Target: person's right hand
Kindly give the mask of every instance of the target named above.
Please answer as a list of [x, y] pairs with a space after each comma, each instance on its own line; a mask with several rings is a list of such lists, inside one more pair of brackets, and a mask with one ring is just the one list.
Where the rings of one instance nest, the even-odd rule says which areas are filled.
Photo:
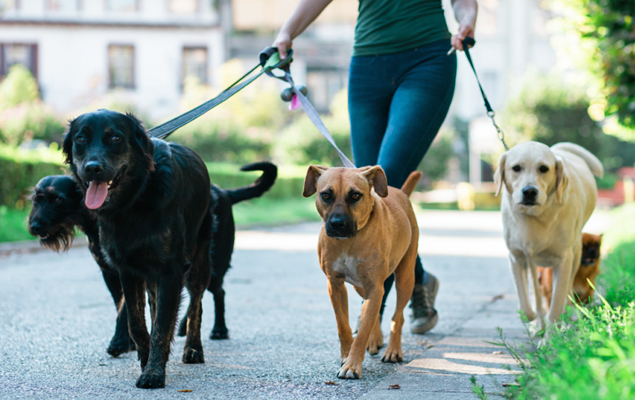
[[292, 48], [292, 41], [290, 36], [288, 33], [281, 31], [276, 38], [272, 46], [278, 49], [281, 60], [284, 60], [287, 56], [287, 50]]

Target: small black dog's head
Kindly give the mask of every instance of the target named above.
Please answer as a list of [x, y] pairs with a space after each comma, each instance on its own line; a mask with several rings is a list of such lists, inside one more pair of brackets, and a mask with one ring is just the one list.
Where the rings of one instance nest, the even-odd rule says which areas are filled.
[[153, 156], [154, 146], [150, 138], [139, 120], [131, 114], [123, 114], [108, 110], [101, 109], [94, 112], [83, 114], [70, 122], [70, 126], [63, 143], [63, 150], [66, 156], [66, 162], [70, 164], [71, 170], [85, 192], [85, 205], [90, 209], [98, 209], [108, 207], [112, 197], [116, 195], [118, 186], [123, 182], [144, 172], [153, 171], [154, 167]]
[[32, 197], [33, 207], [28, 219], [28, 227], [30, 234], [39, 238], [42, 245], [56, 251], [67, 250], [72, 243], [75, 232], [75, 226], [82, 223], [87, 216], [87, 211], [82, 204], [83, 194], [75, 180], [69, 176], [60, 175], [45, 177], [39, 181], [33, 191]]

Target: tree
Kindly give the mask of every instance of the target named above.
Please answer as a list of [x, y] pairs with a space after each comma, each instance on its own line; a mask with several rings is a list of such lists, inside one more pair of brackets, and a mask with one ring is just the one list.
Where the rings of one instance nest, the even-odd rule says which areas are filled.
[[[601, 90], [599, 98], [593, 101], [600, 105], [600, 115], [595, 115], [594, 119], [600, 119], [604, 116], [616, 116], [619, 123], [630, 130], [635, 128], [635, 1], [631, 0], [550, 0], [551, 4], [556, 11], [563, 14], [563, 19], [571, 32], [578, 36], [582, 48], [589, 53], [584, 66], [597, 77]], [[632, 131], [629, 136], [634, 137]]]
[[20, 64], [15, 64], [10, 69], [6, 77], [0, 84], [0, 110], [15, 107], [23, 103], [33, 101], [39, 99], [39, 92], [38, 85], [31, 73], [26, 67]]

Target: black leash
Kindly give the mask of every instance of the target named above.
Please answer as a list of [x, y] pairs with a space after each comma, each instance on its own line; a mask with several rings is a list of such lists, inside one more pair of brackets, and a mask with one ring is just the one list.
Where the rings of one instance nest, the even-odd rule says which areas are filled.
[[484, 91], [476, 71], [469, 51], [469, 47], [475, 45], [475, 40], [470, 37], [466, 37], [462, 42], [464, 51], [468, 61], [473, 71], [475, 76], [481, 93], [483, 98], [488, 117], [492, 120], [493, 125], [497, 132], [498, 137], [501, 142], [506, 150], [510, 150], [505, 140], [504, 133], [497, 124], [494, 117], [496, 115]]
[[[262, 54], [260, 58], [261, 62], [214, 98], [202, 104], [197, 107], [178, 116], [166, 122], [147, 130], [150, 136], [158, 138], [165, 138], [181, 127], [189, 123], [225, 101], [254, 81], [263, 74], [271, 75], [271, 71], [277, 68], [283, 68], [289, 64], [292, 60], [293, 51], [290, 48], [288, 57], [283, 60], [268, 58], [263, 61]], [[259, 66], [263, 69], [257, 74], [241, 83], [244, 79], [255, 71]]]

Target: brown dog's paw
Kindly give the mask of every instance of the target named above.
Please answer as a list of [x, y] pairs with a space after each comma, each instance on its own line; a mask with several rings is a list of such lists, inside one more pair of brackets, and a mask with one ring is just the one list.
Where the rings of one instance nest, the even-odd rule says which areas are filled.
[[165, 370], [156, 370], [148, 368], [144, 371], [136, 382], [136, 387], [146, 389], [150, 389], [165, 388]]
[[389, 346], [386, 350], [382, 358], [382, 362], [389, 363], [393, 363], [402, 362], [403, 360], [403, 353], [401, 349], [393, 349]]
[[205, 363], [203, 351], [202, 349], [187, 348], [184, 350], [183, 359], [183, 363], [190, 364]]
[[354, 363], [346, 361], [340, 369], [337, 374], [338, 378], [343, 379], [361, 379], [361, 363]]

